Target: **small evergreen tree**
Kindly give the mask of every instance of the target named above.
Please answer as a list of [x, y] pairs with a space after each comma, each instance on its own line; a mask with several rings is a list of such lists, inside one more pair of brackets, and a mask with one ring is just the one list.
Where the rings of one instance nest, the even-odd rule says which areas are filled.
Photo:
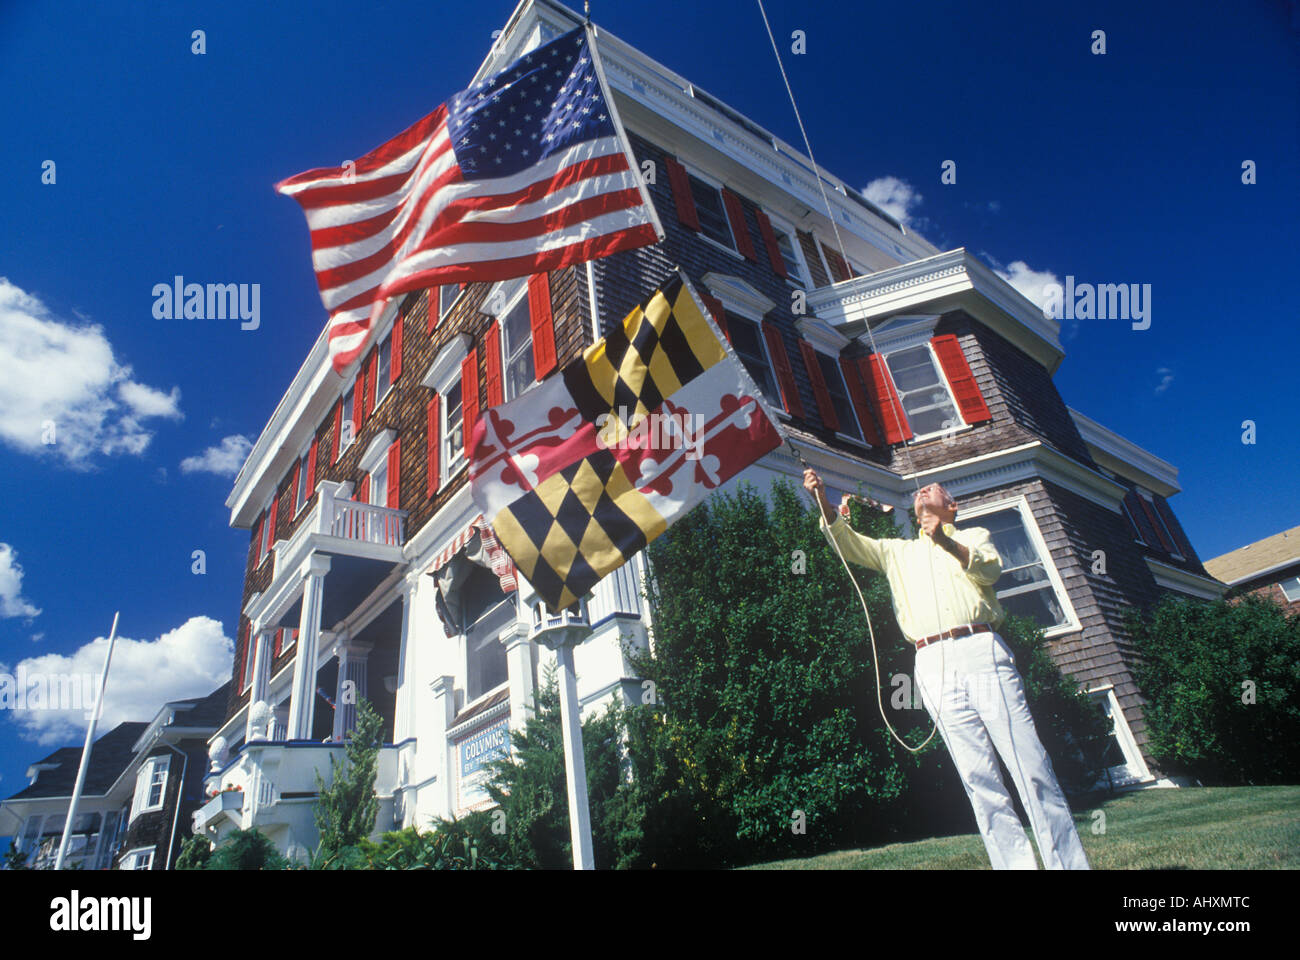
[[181, 870], [201, 870], [206, 869], [212, 853], [212, 844], [204, 837], [197, 834], [192, 834], [183, 841], [174, 869]]
[[25, 870], [30, 869], [27, 863], [27, 859], [26, 855], [19, 851], [15, 840], [11, 839], [10, 845], [4, 856], [4, 865], [3, 869], [10, 870]]
[[236, 830], [210, 854], [203, 869], [210, 870], [280, 870], [289, 868], [289, 862], [281, 855], [268, 837], [256, 828]]
[[379, 751], [382, 743], [383, 719], [366, 699], [361, 698], [357, 705], [357, 724], [345, 746], [345, 760], [340, 764], [331, 756], [331, 780], [328, 786], [318, 772], [315, 777], [319, 796], [313, 809], [320, 837], [316, 855], [317, 865], [327, 865], [340, 858], [353, 862], [359, 858], [354, 852], [344, 853], [345, 849], [355, 847], [373, 832], [378, 812], [378, 802], [374, 789]]

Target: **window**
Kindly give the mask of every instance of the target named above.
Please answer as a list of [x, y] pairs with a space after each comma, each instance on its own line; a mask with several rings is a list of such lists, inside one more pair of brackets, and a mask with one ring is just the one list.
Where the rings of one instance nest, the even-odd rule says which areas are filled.
[[244, 667], [240, 690], [241, 693], [251, 685], [255, 666], [255, 660], [257, 637], [251, 630], [251, 625], [247, 637], [247, 647], [245, 653]]
[[692, 174], [688, 174], [691, 190], [695, 203], [698, 220], [703, 234], [728, 249], [735, 250], [735, 243], [720, 190]]
[[[1155, 519], [1155, 523], [1159, 525], [1159, 531], [1156, 542], [1162, 545], [1168, 543], [1170, 547], [1169, 554], [1176, 559], [1184, 559], [1181, 553], [1176, 546], [1177, 542], [1168, 526], [1165, 522], [1161, 512], [1152, 499], [1144, 494], [1138, 494], [1143, 496], [1150, 508], [1150, 513]], [[1159, 536], [1159, 532], [1163, 534], [1163, 537]]]
[[535, 373], [530, 316], [526, 284], [520, 284], [512, 302], [506, 308], [499, 320], [501, 330], [504, 391], [504, 400], [509, 401], [535, 383]]
[[462, 400], [462, 381], [458, 379], [442, 396], [441, 411], [442, 420], [441, 433], [441, 472], [440, 485], [456, 474], [464, 462], [463, 409]]
[[780, 225], [773, 223], [772, 229], [790, 281], [806, 287], [810, 285], [802, 258], [798, 252], [793, 234]]
[[774, 408], [784, 410], [772, 365], [767, 356], [761, 333], [757, 324], [749, 319], [725, 310], [725, 318], [732, 346], [764, 396]]
[[296, 489], [294, 497], [294, 515], [296, 516], [310, 497], [312, 493], [307, 490], [310, 446], [303, 453], [298, 464]]
[[1141, 530], [1128, 505], [1128, 494], [1121, 502], [1122, 511], [1128, 522], [1134, 534], [1135, 541], [1141, 544], [1145, 545], [1146, 541], [1143, 539]]
[[108, 869], [118, 846], [118, 831], [121, 815], [119, 811], [115, 810], [109, 812], [105, 817], [104, 828], [100, 839], [98, 856], [94, 865], [94, 869]]
[[442, 284], [438, 289], [438, 300], [437, 305], [439, 322], [445, 319], [462, 291], [459, 283]]
[[1300, 576], [1296, 576], [1282, 581], [1279, 585], [1284, 595], [1288, 602], [1293, 602], [1300, 601]]
[[957, 410], [945, 381], [933, 357], [928, 343], [890, 353], [885, 359], [915, 440], [926, 438], [952, 428], [965, 425]]
[[825, 353], [817, 352], [816, 354], [828, 392], [840, 423], [839, 433], [861, 440], [863, 439], [861, 428], [858, 424], [853, 406], [848, 395], [839, 364]]
[[132, 821], [141, 814], [162, 808], [170, 762], [170, 756], [165, 755], [147, 759], [142, 765], [137, 775], [136, 789], [131, 812]]
[[1043, 627], [1048, 637], [1078, 627], [1067, 594], [1053, 566], [1025, 500], [1021, 498], [1017, 503], [958, 518], [954, 523], [959, 529], [982, 527], [988, 530], [991, 541], [1002, 559], [1002, 574], [994, 586], [996, 595], [1006, 614], [1027, 617]]
[[152, 870], [155, 848], [151, 847], [143, 849], [131, 851], [123, 856], [120, 866], [121, 870]]
[[1103, 766], [1106, 772], [1101, 780], [1109, 779], [1114, 785], [1121, 785], [1146, 779], [1149, 775], [1129, 728], [1112, 686], [1089, 692], [1089, 696], [1100, 706], [1111, 723], [1111, 730], [1103, 754]]
[[341, 432], [338, 447], [340, 454], [349, 447], [355, 439], [356, 427], [356, 409], [357, 399], [355, 379], [349, 386], [343, 397], [342, 404], [342, 411]]
[[258, 556], [259, 558], [259, 563], [269, 555], [270, 548], [273, 541], [273, 526], [274, 512], [269, 506], [263, 518], [261, 543]]
[[387, 455], [380, 458], [376, 467], [371, 471], [371, 475], [369, 495], [370, 503], [381, 507], [394, 506], [387, 503], [387, 490], [388, 464]]
[[376, 410], [392, 387], [391, 372], [391, 357], [392, 339], [391, 332], [381, 342], [378, 349], [375, 371], [374, 403], [371, 409]]
[[503, 594], [498, 577], [490, 569], [474, 566], [462, 589], [466, 648], [466, 701], [471, 702], [508, 683], [508, 666], [505, 646], [500, 639], [502, 632], [512, 626], [516, 618], [514, 596]]

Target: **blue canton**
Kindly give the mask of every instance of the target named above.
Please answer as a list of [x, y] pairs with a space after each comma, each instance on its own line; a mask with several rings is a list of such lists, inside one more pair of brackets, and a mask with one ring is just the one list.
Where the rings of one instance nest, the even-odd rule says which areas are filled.
[[584, 29], [580, 27], [521, 57], [509, 67], [451, 98], [448, 105], [448, 133], [465, 180], [476, 180], [503, 177], [518, 173], [578, 143], [614, 135], [615, 131], [591, 57]]

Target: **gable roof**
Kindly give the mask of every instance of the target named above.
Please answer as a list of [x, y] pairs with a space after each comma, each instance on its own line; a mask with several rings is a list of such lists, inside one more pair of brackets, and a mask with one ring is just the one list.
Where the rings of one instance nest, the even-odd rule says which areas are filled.
[[[128, 721], [120, 724], [96, 740], [92, 748], [90, 761], [83, 790], [83, 796], [101, 796], [111, 788], [134, 757], [134, 744], [149, 724], [138, 721]], [[53, 765], [48, 769], [42, 769], [36, 781], [8, 798], [12, 800], [63, 797], [71, 797], [82, 753], [82, 747], [62, 747], [34, 765]]]
[[1222, 582], [1232, 585], [1289, 565], [1300, 563], [1300, 525], [1203, 562], [1205, 569]]

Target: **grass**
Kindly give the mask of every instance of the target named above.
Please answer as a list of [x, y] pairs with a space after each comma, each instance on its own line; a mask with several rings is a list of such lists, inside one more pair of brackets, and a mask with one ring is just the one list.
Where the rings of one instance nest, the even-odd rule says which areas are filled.
[[[1129, 793], [1104, 801], [1098, 807], [1075, 813], [1075, 824], [1093, 869], [1300, 869], [1300, 786], [1251, 787], [1155, 789]], [[811, 857], [758, 864], [746, 869], [990, 869], [981, 838], [975, 833], [864, 849], [839, 851]]]

